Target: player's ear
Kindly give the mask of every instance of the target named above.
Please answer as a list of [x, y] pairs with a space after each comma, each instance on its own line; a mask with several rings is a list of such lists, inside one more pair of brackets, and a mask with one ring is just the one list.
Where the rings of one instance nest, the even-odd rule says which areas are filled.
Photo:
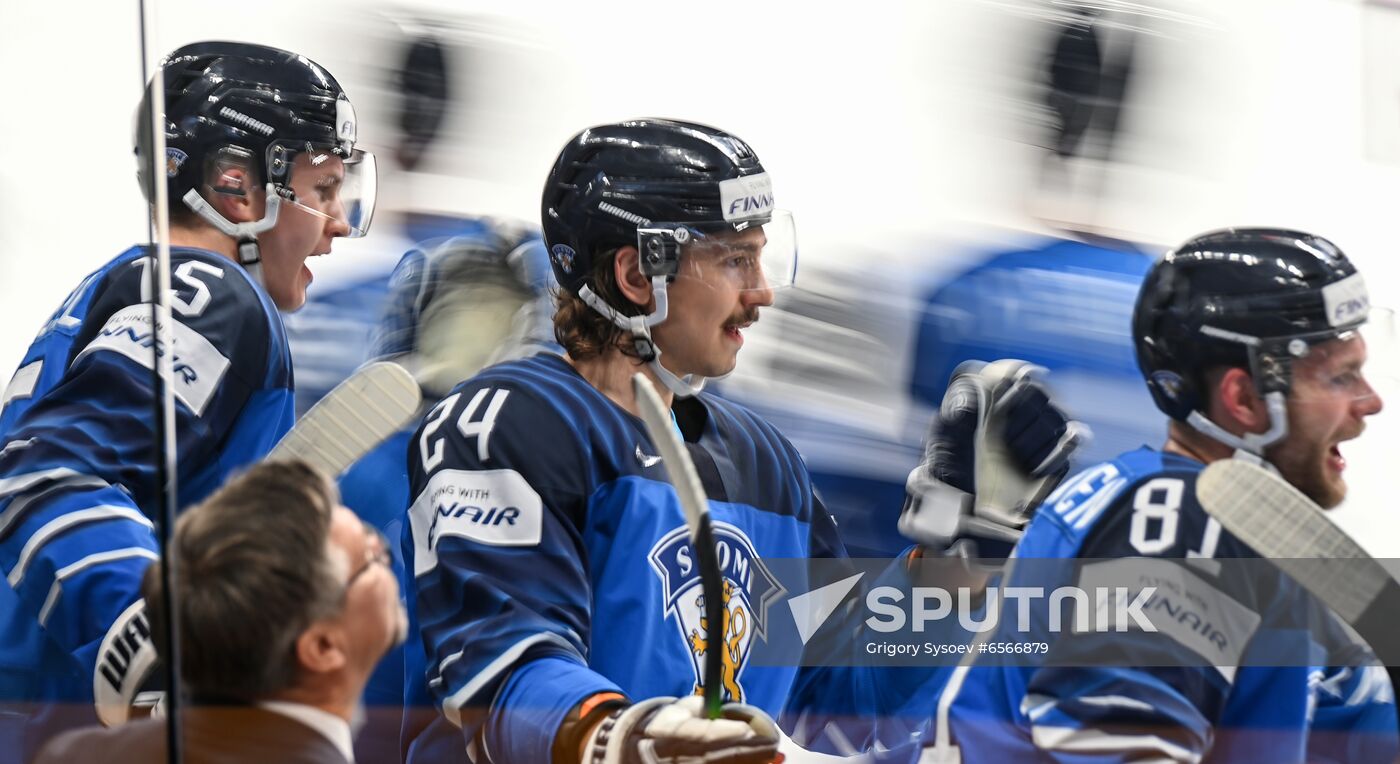
[[650, 311], [654, 309], [651, 282], [640, 270], [639, 250], [632, 246], [624, 246], [618, 250], [614, 258], [614, 276], [620, 292], [626, 299]]
[[263, 195], [257, 185], [257, 174], [246, 157], [224, 153], [209, 162], [206, 171], [205, 197], [218, 213], [231, 222], [236, 223], [260, 220], [263, 213]]
[[1236, 367], [1219, 371], [1207, 376], [1214, 378], [1212, 409], [1212, 419], [1231, 432], [1250, 432], [1255, 433], [1267, 431], [1270, 423], [1266, 405], [1256, 389], [1251, 375], [1245, 369]]

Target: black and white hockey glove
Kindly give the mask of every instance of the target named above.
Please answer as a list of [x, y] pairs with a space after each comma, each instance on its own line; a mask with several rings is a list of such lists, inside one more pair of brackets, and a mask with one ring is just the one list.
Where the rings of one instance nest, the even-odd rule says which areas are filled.
[[731, 702], [723, 706], [721, 718], [712, 720], [705, 718], [703, 697], [693, 695], [682, 698], [656, 697], [616, 709], [594, 729], [584, 749], [583, 764], [769, 764], [780, 760], [778, 750], [780, 735], [777, 725], [759, 708]]
[[94, 704], [98, 718], [106, 726], [115, 726], [131, 719], [151, 715], [154, 706], [161, 700], [163, 679], [153, 634], [146, 614], [145, 599], [133, 603], [117, 618], [100, 644], [93, 678]]
[[1003, 556], [1019, 538], [1035, 507], [1052, 491], [1068, 471], [1070, 455], [1089, 437], [1088, 427], [1067, 417], [1050, 399], [1047, 392], [1034, 376], [1044, 370], [1024, 361], [1006, 359], [987, 364], [972, 362], [961, 364], [951, 378], [941, 406], [929, 428], [923, 461], [909, 475], [899, 529], [904, 536], [935, 550], [947, 550], [960, 543], [960, 553], [970, 556]]

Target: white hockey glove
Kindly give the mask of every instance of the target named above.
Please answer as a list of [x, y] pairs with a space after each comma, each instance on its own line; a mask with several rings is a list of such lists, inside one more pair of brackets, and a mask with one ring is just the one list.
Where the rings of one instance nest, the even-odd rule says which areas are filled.
[[899, 529], [904, 536], [935, 550], [956, 549], [965, 556], [1004, 556], [1016, 542], [1036, 507], [1067, 474], [1070, 456], [1089, 437], [1088, 427], [1071, 419], [1053, 403], [1035, 376], [1044, 370], [1024, 361], [1008, 359], [986, 364], [968, 361], [955, 370], [926, 440], [924, 460], [909, 475]]
[[140, 599], [129, 606], [115, 621], [101, 643], [94, 672], [94, 706], [99, 719], [105, 726], [115, 726], [131, 719], [149, 715], [162, 694], [158, 689], [161, 681], [157, 651], [146, 614], [145, 599]]
[[769, 764], [781, 760], [778, 750], [780, 735], [777, 725], [759, 708], [731, 702], [723, 706], [721, 719], [705, 719], [703, 697], [693, 695], [682, 698], [657, 697], [619, 708], [597, 725], [585, 746], [582, 764]]

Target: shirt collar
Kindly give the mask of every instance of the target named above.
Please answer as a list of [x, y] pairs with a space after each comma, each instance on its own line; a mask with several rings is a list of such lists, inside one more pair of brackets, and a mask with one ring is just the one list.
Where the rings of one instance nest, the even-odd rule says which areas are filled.
[[311, 728], [329, 740], [339, 751], [350, 764], [354, 764], [353, 739], [349, 723], [342, 717], [312, 706], [284, 701], [262, 701], [257, 704], [263, 708], [290, 718]]

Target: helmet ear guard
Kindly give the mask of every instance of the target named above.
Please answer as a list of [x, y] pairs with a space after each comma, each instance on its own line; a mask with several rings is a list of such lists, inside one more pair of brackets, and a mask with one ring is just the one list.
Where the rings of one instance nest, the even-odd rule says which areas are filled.
[[682, 227], [672, 229], [639, 227], [637, 232], [639, 255], [639, 267], [643, 275], [652, 278], [662, 277], [670, 281], [679, 273], [681, 247], [692, 239], [689, 229]]

